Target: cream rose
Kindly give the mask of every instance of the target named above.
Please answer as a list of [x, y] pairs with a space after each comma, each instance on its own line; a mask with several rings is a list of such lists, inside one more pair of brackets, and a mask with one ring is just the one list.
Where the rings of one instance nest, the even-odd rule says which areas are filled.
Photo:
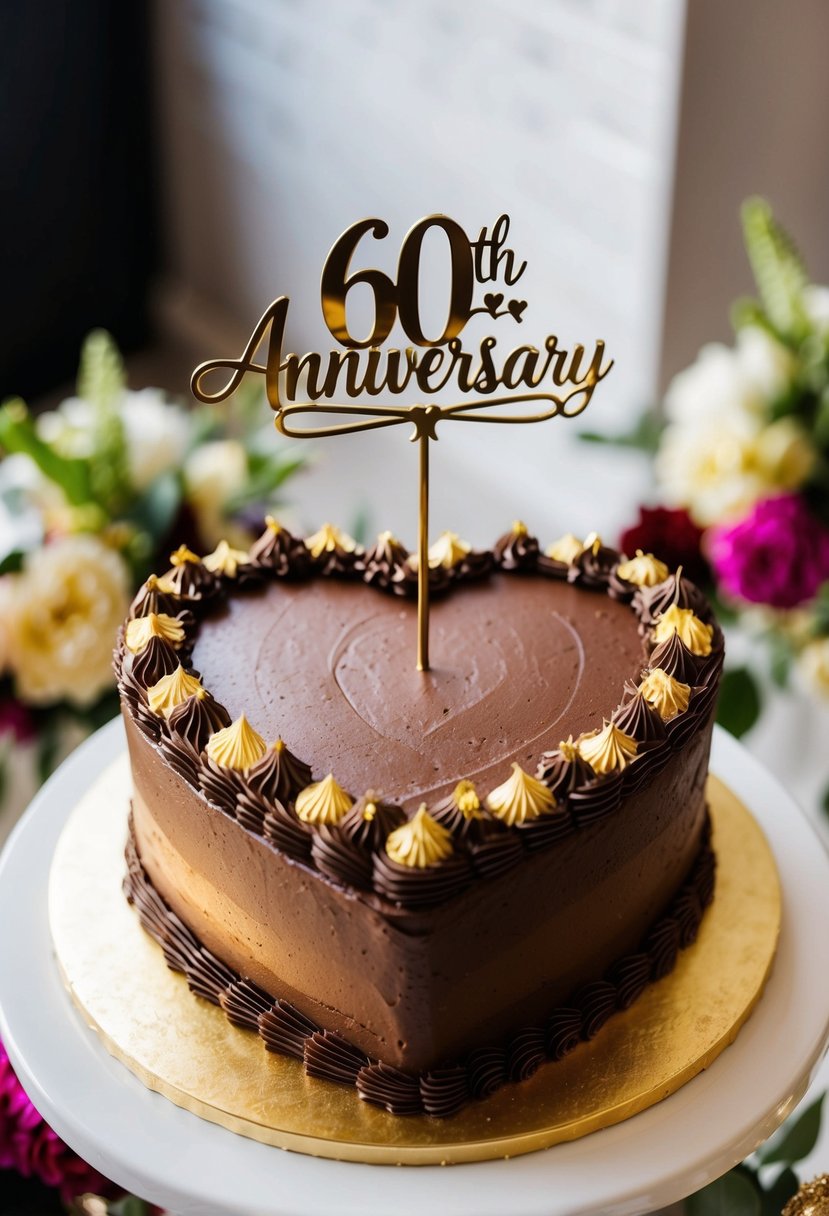
[[829, 701], [829, 637], [824, 637], [809, 642], [798, 655], [797, 662], [797, 672], [800, 682], [809, 692]]
[[47, 704], [64, 699], [80, 707], [91, 705], [113, 681], [111, 658], [117, 630], [126, 613], [129, 600], [128, 572], [121, 557], [92, 536], [68, 536], [29, 554], [21, 575], [9, 576], [0, 605], [9, 648], [8, 665], [14, 676], [18, 695], [29, 704]]

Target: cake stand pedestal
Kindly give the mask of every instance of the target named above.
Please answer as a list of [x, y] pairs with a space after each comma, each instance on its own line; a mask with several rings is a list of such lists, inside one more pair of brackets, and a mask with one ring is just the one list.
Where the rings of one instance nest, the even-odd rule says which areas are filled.
[[823, 964], [829, 911], [829, 861], [806, 820], [790, 798], [733, 739], [717, 731], [711, 767], [750, 809], [771, 843], [784, 890], [783, 928], [773, 972], [759, 1005], [737, 1039], [710, 1068], [661, 1103], [627, 1121], [574, 1142], [515, 1159], [443, 1168], [437, 1166], [402, 1169], [340, 1162], [281, 1152], [206, 1122], [148, 1090], [114, 1059], [76, 1014], [53, 959], [47, 912], [48, 875], [55, 844], [71, 808], [124, 747], [121, 725], [115, 721], [82, 746], [44, 787], [10, 840], [0, 866], [0, 1029], [13, 1063], [38, 1109], [74, 1149], [121, 1185], [178, 1213], [205, 1216], [325, 1216], [335, 1209], [342, 1216], [419, 1216], [427, 1207], [443, 1216], [583, 1216], [633, 1216], [673, 1202], [719, 1176], [769, 1136], [802, 1097], [829, 1039], [829, 972]]

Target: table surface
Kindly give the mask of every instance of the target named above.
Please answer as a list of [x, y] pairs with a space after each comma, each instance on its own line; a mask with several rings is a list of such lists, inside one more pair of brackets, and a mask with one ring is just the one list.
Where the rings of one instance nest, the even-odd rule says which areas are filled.
[[428, 1206], [446, 1216], [501, 1216], [507, 1211], [518, 1216], [631, 1216], [671, 1203], [724, 1172], [764, 1140], [798, 1103], [819, 1063], [829, 1036], [829, 969], [825, 967], [825, 925], [829, 919], [829, 860], [803, 815], [780, 786], [730, 736], [716, 732], [711, 767], [751, 809], [769, 839], [779, 867], [784, 891], [783, 925], [778, 956], [765, 996], [735, 1043], [706, 1071], [664, 1102], [626, 1122], [573, 1143], [516, 1159], [452, 1167], [399, 1168], [346, 1164], [281, 1152], [210, 1125], [149, 1091], [107, 1052], [78, 1016], [62, 986], [53, 958], [47, 919], [47, 883], [53, 849], [66, 817], [88, 786], [123, 748], [122, 728], [117, 721], [104, 728], [68, 760], [43, 789], [12, 836], [0, 862], [0, 921], [6, 928], [0, 939], [0, 1030], [19, 1075], [42, 1114], [77, 1152], [124, 1186], [180, 1214], [207, 1216], [321, 1216], [335, 1210], [343, 1216], [418, 1216]]

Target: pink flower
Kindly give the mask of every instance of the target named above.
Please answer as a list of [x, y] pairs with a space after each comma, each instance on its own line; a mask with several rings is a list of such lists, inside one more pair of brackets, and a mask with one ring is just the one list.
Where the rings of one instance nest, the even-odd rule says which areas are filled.
[[86, 1192], [113, 1194], [113, 1187], [101, 1174], [75, 1154], [43, 1120], [26, 1094], [13, 1070], [4, 1047], [0, 1042], [0, 1169], [13, 1169], [25, 1177], [36, 1177], [47, 1186], [59, 1190], [62, 1201], [67, 1205], [77, 1196]]
[[796, 495], [784, 495], [757, 502], [748, 516], [735, 524], [715, 530], [711, 534], [710, 556], [717, 578], [725, 592], [738, 599], [784, 609], [790, 609], [814, 597], [822, 583], [829, 578], [829, 531], [811, 514], [802, 498]]
[[0, 738], [5, 734], [11, 734], [16, 743], [24, 743], [33, 738], [36, 732], [34, 722], [29, 709], [14, 697], [0, 701]]

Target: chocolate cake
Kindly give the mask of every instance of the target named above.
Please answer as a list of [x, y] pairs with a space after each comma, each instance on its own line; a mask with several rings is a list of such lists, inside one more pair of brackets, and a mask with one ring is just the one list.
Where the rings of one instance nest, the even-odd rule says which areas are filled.
[[355, 1086], [361, 1098], [399, 1114], [445, 1116], [565, 1055], [672, 969], [679, 949], [693, 942], [715, 883], [705, 792], [713, 714], [722, 664], [722, 635], [701, 592], [647, 553], [627, 559], [595, 538], [563, 537], [544, 551], [521, 523], [482, 553], [447, 533], [430, 552], [432, 670], [414, 671], [417, 565], [388, 532], [366, 551], [330, 525], [303, 541], [271, 520], [248, 553], [223, 544], [203, 559], [181, 547], [166, 574], [148, 579], [132, 606], [115, 654], [134, 784], [125, 890], [147, 928], [197, 995], [220, 1005], [231, 1022], [260, 1034], [266, 1048], [302, 1059], [310, 1076]]

